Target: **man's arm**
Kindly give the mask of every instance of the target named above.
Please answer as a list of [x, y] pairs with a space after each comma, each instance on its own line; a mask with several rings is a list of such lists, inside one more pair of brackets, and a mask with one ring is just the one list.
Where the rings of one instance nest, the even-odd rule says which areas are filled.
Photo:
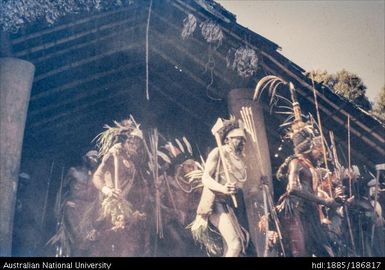
[[288, 188], [287, 190], [290, 195], [294, 195], [307, 200], [330, 207], [334, 207], [338, 206], [334, 199], [330, 198], [325, 198], [325, 199], [317, 196], [306, 190], [304, 190], [299, 180], [299, 175], [301, 167], [301, 165], [297, 159], [293, 159], [289, 164], [289, 179]]
[[102, 161], [96, 170], [93, 176], [92, 181], [97, 189], [101, 191], [104, 194], [108, 196], [113, 196], [114, 194], [114, 187], [110, 186], [107, 186], [104, 178], [106, 173], [110, 170], [113, 170], [113, 157], [111, 153], [107, 153], [103, 158]]
[[217, 192], [219, 192], [225, 194], [233, 194], [235, 191], [235, 186], [231, 185], [223, 185], [217, 182], [213, 177], [215, 175], [218, 163], [219, 158], [219, 150], [218, 148], [214, 148], [209, 154], [205, 164], [205, 169], [203, 173], [202, 179], [202, 183], [211, 190]]

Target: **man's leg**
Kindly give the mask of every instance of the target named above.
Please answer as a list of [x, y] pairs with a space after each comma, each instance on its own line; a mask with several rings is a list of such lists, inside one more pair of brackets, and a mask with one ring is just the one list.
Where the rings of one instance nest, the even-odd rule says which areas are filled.
[[242, 249], [242, 244], [236, 231], [233, 225], [233, 222], [230, 213], [220, 212], [222, 213], [217, 213], [210, 216], [210, 222], [216, 227], [223, 238], [226, 246], [224, 253], [224, 257], [239, 257], [240, 253]]

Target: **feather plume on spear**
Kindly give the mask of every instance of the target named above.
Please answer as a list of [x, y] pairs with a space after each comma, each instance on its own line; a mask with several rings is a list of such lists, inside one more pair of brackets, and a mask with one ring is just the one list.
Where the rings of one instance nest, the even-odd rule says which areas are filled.
[[[278, 112], [281, 114], [288, 114], [290, 118], [295, 118], [290, 123], [292, 127], [292, 131], [294, 132], [305, 127], [306, 125], [302, 120], [302, 115], [300, 107], [295, 94], [295, 89], [293, 83], [286, 81], [279, 77], [273, 75], [269, 75], [262, 78], [257, 84], [253, 96], [253, 100], [259, 100], [263, 91], [268, 87], [270, 99], [269, 104], [271, 106], [277, 105], [277, 100], [275, 99], [280, 99], [285, 101], [291, 103], [292, 108], [286, 112]], [[287, 99], [277, 94], [279, 89], [278, 87], [282, 85], [287, 86], [290, 92], [291, 102]]]
[[269, 86], [269, 90], [270, 100], [269, 104], [272, 105], [277, 92], [277, 88], [282, 84], [283, 85], [287, 85], [288, 83], [282, 79], [276, 76], [272, 75], [269, 75], [264, 77], [260, 80], [256, 86], [253, 98], [253, 100], [259, 100], [260, 97], [263, 91]]

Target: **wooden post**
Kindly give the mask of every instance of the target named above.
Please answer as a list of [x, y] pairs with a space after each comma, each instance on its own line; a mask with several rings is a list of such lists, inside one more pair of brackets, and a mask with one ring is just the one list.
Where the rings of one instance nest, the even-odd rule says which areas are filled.
[[14, 58], [0, 58], [0, 197], [1, 201], [0, 208], [0, 256], [11, 256], [13, 222], [18, 178], [22, 147], [25, 123], [35, 68], [30, 62]]
[[[245, 162], [247, 169], [248, 178], [243, 187], [246, 208], [248, 217], [250, 236], [252, 241], [256, 248], [258, 254], [262, 255], [264, 251], [265, 237], [263, 234], [258, 231], [257, 226], [260, 216], [264, 215], [262, 204], [263, 206], [263, 189], [260, 188], [262, 183], [260, 182], [262, 173], [266, 174], [267, 179], [266, 183], [268, 184], [270, 190], [272, 191], [272, 180], [270, 155], [265, 127], [263, 111], [262, 106], [257, 102], [252, 100], [253, 90], [251, 89], [233, 89], [228, 96], [228, 103], [229, 113], [233, 115], [238, 119], [242, 119], [240, 112], [242, 107], [250, 107], [253, 115], [257, 142], [261, 155], [256, 154], [256, 146], [248, 134], [245, 150], [246, 155]], [[257, 164], [262, 164], [262, 168], [258, 168]], [[258, 160], [260, 155], [264, 159]]]

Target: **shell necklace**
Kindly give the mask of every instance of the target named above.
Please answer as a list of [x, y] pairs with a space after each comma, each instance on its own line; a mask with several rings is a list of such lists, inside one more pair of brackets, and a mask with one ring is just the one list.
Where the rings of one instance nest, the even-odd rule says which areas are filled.
[[246, 167], [242, 159], [237, 155], [236, 155], [232, 149], [227, 149], [228, 155], [226, 161], [229, 172], [236, 180], [243, 183], [247, 180], [247, 174]]

